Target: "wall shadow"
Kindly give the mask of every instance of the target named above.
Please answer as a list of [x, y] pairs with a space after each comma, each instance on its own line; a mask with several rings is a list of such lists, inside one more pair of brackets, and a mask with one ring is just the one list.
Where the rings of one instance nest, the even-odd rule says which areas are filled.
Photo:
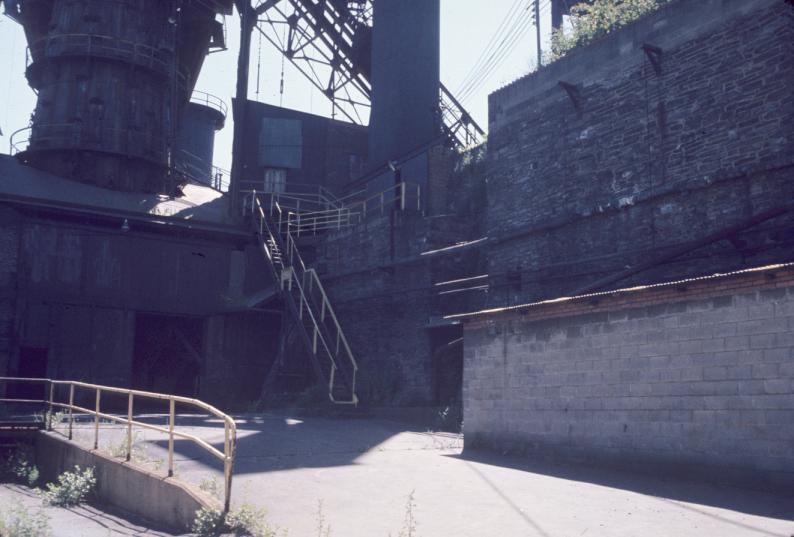
[[[367, 420], [366, 428], [361, 426], [362, 420], [355, 419], [299, 418], [271, 415], [258, 415], [236, 418], [238, 425], [238, 439], [234, 470], [235, 476], [303, 468], [320, 468], [353, 465], [358, 457], [396, 435], [407, 431], [404, 424], [382, 420]], [[223, 466], [221, 461], [193, 442], [185, 439], [174, 439], [174, 455], [222, 472]], [[194, 434], [198, 436], [222, 436], [222, 425], [219, 420], [202, 416], [179, 416], [177, 430], [192, 427], [208, 428]], [[147, 442], [167, 451], [167, 439]], [[223, 440], [209, 442], [223, 452]]]
[[[466, 448], [460, 455], [443, 455], [471, 463], [500, 467], [562, 479], [587, 483], [633, 492], [652, 497], [664, 502], [671, 502], [683, 509], [689, 510], [739, 526], [744, 525], [698, 509], [696, 505], [715, 507], [757, 516], [787, 520], [794, 520], [794, 496], [785, 496], [751, 489], [712, 483], [678, 474], [673, 474], [648, 464], [647, 471], [639, 471], [635, 468], [567, 462], [499, 454], [485, 449]], [[747, 530], [762, 531], [757, 528], [746, 525]], [[691, 506], [677, 502], [696, 504]], [[480, 472], [476, 472], [486, 479]]]

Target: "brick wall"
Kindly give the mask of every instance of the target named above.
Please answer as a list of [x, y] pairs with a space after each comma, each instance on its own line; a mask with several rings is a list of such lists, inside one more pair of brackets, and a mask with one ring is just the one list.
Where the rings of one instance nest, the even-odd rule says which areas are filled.
[[479, 445], [600, 462], [652, 464], [646, 468], [658, 469], [662, 465], [694, 471], [703, 471], [775, 488], [794, 485], [794, 269], [788, 267], [546, 304], [475, 318], [464, 327], [464, 426], [467, 446]]
[[[656, 13], [602, 39], [494, 93], [490, 98], [487, 234], [490, 238], [489, 259], [494, 305], [565, 295], [602, 277], [664, 253], [677, 246], [737, 224], [792, 199], [794, 189], [794, 100], [790, 99], [794, 73], [794, 7], [779, 0], [678, 0]], [[624, 283], [657, 281], [763, 264], [776, 260], [791, 260], [791, 215], [777, 218], [674, 260]], [[644, 51], [643, 44], [662, 49], [658, 73]], [[558, 84], [562, 81], [575, 86], [575, 100]], [[519, 279], [507, 277], [507, 270], [522, 275]]]

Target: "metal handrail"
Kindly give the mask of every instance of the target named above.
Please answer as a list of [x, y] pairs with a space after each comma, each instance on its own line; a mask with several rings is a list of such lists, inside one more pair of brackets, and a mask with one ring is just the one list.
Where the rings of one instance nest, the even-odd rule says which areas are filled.
[[[37, 383], [47, 385], [49, 396], [47, 400], [39, 400], [0, 398], [0, 402], [11, 403], [26, 403], [47, 404], [48, 412], [45, 425], [48, 430], [52, 430], [53, 407], [69, 410], [68, 440], [73, 440], [74, 411], [94, 416], [94, 450], [99, 448], [99, 422], [101, 418], [127, 425], [126, 447], [126, 460], [131, 461], [133, 430], [133, 426], [157, 431], [168, 435], [168, 477], [174, 476], [174, 437], [190, 440], [204, 449], [224, 463], [224, 512], [228, 511], [230, 506], [231, 488], [237, 436], [236, 424], [233, 418], [213, 406], [196, 399], [181, 396], [92, 384], [78, 381], [69, 381], [38, 378], [0, 377], [0, 383]], [[224, 421], [224, 449], [221, 451], [196, 435], [175, 431], [175, 403], [193, 406], [213, 415]], [[169, 402], [169, 422], [167, 428], [133, 420], [133, 406], [135, 397]], [[103, 392], [127, 395], [127, 417], [123, 418], [101, 411], [101, 396]], [[74, 404], [76, 388], [95, 391], [95, 408], [91, 409]], [[55, 386], [69, 386], [69, 402], [63, 403], [55, 400]]]
[[417, 211], [421, 211], [421, 185], [405, 182], [401, 182], [367, 198], [349, 203], [338, 208], [315, 210], [301, 211], [300, 203], [287, 207], [286, 220], [281, 213], [286, 208], [271, 197], [271, 213], [275, 210], [274, 203], [278, 205], [280, 209], [275, 213], [279, 214], [278, 226], [281, 233], [285, 231], [281, 228], [285, 225], [288, 230], [293, 231], [299, 236], [308, 233], [312, 234], [320, 231], [345, 229], [362, 222], [372, 213], [385, 214], [387, 207], [396, 207], [403, 211], [413, 204], [414, 197]]
[[[301, 256], [292, 233], [288, 230], [283, 234], [286, 241], [286, 251], [282, 251], [277, 263], [268, 241], [277, 246], [281, 242], [268, 223], [266, 214], [260, 199], [254, 191], [252, 195], [252, 209], [259, 220], [259, 236], [267, 236], [262, 243], [282, 290], [293, 293], [293, 284], [298, 293], [298, 316], [302, 321], [306, 310], [312, 325], [311, 343], [312, 347], [312, 354], [316, 355], [319, 347], [323, 349], [331, 363], [331, 370], [328, 380], [329, 399], [334, 403], [356, 405], [358, 401], [356, 390], [356, 380], [358, 365], [316, 271], [307, 267]], [[351, 400], [338, 400], [334, 395], [335, 377], [340, 365], [337, 360], [341, 353], [350, 361], [352, 372], [350, 380]], [[321, 298], [318, 313], [316, 304], [311, 298], [315, 288], [319, 291]], [[326, 333], [335, 338], [334, 353], [326, 338]], [[275, 202], [273, 206], [278, 215], [282, 213], [279, 203]], [[327, 326], [330, 318], [331, 327]]]
[[[11, 155], [30, 150], [33, 143], [36, 150], [39, 145], [55, 144], [56, 147], [44, 147], [45, 150], [70, 148], [89, 149], [101, 152], [110, 152], [133, 156], [161, 164], [166, 159], [167, 149], [165, 139], [159, 136], [153, 136], [147, 133], [128, 129], [100, 126], [95, 128], [81, 123], [53, 123], [49, 124], [38, 124], [20, 129], [11, 135], [10, 149]], [[18, 140], [18, 135], [24, 132], [30, 133], [25, 140]]]
[[[30, 133], [33, 128], [29, 126], [19, 129], [11, 134], [9, 138], [9, 155], [14, 155], [21, 152], [25, 151], [30, 142]], [[25, 139], [21, 141], [17, 139], [19, 135], [23, 133], [27, 133]], [[20, 148], [23, 146], [24, 144], [24, 148]]]
[[[157, 48], [137, 42], [130, 41], [113, 36], [94, 34], [72, 33], [70, 34], [58, 34], [45, 36], [30, 44], [26, 52], [26, 63], [28, 67], [35, 62], [34, 56], [47, 55], [50, 47], [59, 46], [79, 49], [78, 52], [68, 51], [69, 54], [78, 54], [82, 56], [101, 55], [107, 55], [108, 57], [123, 56], [132, 63], [154, 69], [164, 74], [170, 74], [173, 69], [173, 52]], [[183, 83], [185, 79], [184, 73], [179, 73], [180, 78]], [[57, 51], [61, 54], [68, 53], [63, 51]]]
[[191, 95], [190, 102], [211, 108], [219, 112], [223, 117], [225, 119], [228, 113], [228, 107], [225, 101], [219, 97], [199, 90], [194, 90]]

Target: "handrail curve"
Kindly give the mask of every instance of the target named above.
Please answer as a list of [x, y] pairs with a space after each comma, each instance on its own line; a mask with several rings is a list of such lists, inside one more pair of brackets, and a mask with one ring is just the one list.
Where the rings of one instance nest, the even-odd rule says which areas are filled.
[[[0, 397], [0, 403], [31, 403], [48, 405], [48, 412], [45, 425], [48, 430], [52, 430], [52, 408], [62, 408], [69, 412], [68, 433], [69, 440], [73, 440], [74, 411], [94, 416], [94, 450], [99, 448], [99, 418], [127, 425], [126, 450], [126, 460], [130, 462], [133, 440], [132, 429], [136, 427], [157, 431], [168, 435], [168, 477], [174, 476], [174, 438], [180, 438], [194, 442], [224, 463], [224, 512], [228, 512], [230, 505], [232, 479], [237, 439], [237, 428], [234, 419], [213, 406], [197, 399], [182, 396], [108, 386], [76, 381], [41, 378], [0, 377], [0, 383], [10, 384], [19, 383], [39, 383], [48, 387], [49, 398], [45, 400]], [[195, 435], [175, 430], [176, 422], [175, 407], [176, 403], [195, 407], [222, 420], [224, 424], [224, 447], [222, 451]], [[169, 402], [169, 420], [168, 427], [162, 427], [133, 419], [134, 401], [136, 397]], [[101, 411], [101, 396], [103, 392], [127, 395], [127, 417], [121, 417]], [[94, 410], [74, 403], [76, 388], [94, 391], [96, 404]], [[55, 386], [65, 386], [69, 388], [69, 399], [67, 403], [55, 400]]]

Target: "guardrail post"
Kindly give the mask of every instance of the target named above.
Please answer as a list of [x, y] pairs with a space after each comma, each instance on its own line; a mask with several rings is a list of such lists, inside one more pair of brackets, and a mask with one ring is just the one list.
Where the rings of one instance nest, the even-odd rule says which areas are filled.
[[101, 389], [96, 387], [95, 417], [95, 430], [94, 449], [98, 449], [99, 422], [100, 403], [101, 393]]
[[48, 408], [46, 425], [46, 429], [51, 432], [52, 428], [53, 412], [54, 390], [54, 385], [52, 381], [48, 381], [49, 385], [49, 393]]
[[128, 462], [131, 460], [132, 440], [132, 427], [133, 405], [133, 394], [131, 391], [128, 395], [127, 432], [127, 448], [126, 459]]
[[174, 473], [173, 468], [174, 429], [175, 407], [175, 403], [173, 397], [169, 397], [169, 429], [168, 452], [168, 476], [172, 477]]
[[74, 385], [70, 383], [69, 402], [69, 420], [68, 437], [69, 441], [73, 439], [73, 416], [74, 394]]
[[230, 508], [230, 502], [232, 479], [232, 448], [230, 436], [230, 430], [228, 421], [224, 420], [224, 486], [225, 497], [224, 500], [224, 513], [228, 512]]

